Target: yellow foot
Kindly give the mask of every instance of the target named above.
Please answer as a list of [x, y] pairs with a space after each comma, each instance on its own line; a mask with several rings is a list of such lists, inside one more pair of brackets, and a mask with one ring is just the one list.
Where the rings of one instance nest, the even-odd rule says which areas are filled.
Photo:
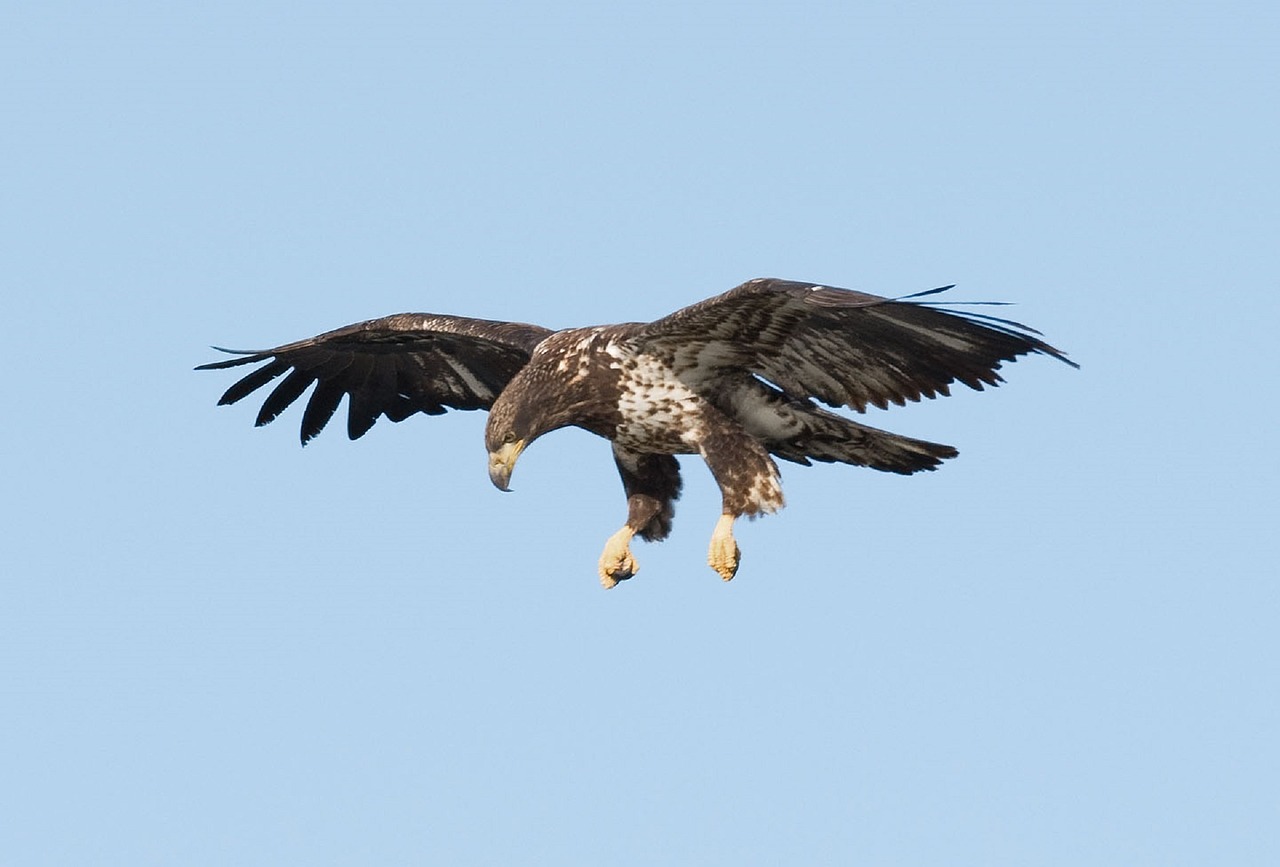
[[737, 572], [740, 559], [740, 551], [732, 535], [733, 515], [721, 515], [712, 536], [708, 556], [708, 564], [726, 581], [731, 580]]
[[621, 581], [631, 578], [638, 570], [638, 564], [629, 549], [629, 543], [635, 532], [628, 527], [624, 527], [609, 538], [606, 543], [598, 564], [598, 571], [604, 589], [611, 589]]

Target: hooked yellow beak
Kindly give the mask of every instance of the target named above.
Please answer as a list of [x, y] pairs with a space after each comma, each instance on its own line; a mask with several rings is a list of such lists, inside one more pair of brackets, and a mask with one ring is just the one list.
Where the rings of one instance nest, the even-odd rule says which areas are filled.
[[510, 491], [509, 481], [516, 462], [527, 443], [523, 440], [504, 444], [498, 451], [489, 453], [489, 473], [491, 481], [500, 491]]

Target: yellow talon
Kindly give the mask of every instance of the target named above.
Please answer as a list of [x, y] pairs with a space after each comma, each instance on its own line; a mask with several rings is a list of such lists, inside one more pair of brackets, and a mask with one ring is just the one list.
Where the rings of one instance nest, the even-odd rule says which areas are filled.
[[707, 563], [727, 582], [736, 575], [740, 560], [740, 552], [732, 533], [732, 526], [735, 519], [733, 515], [726, 514], [721, 516], [712, 534]]
[[628, 548], [635, 531], [625, 526], [607, 540], [599, 561], [598, 570], [603, 588], [608, 589], [615, 587], [620, 581], [630, 579], [638, 570], [638, 564]]

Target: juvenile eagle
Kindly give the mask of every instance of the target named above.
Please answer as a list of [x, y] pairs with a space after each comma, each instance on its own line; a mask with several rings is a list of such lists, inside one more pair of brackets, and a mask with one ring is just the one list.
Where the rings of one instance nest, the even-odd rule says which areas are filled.
[[1077, 366], [1025, 325], [979, 314], [943, 311], [921, 298], [951, 287], [894, 299], [807, 283], [759, 278], [652, 322], [551, 330], [534, 325], [429, 314], [401, 314], [362, 322], [270, 350], [244, 352], [225, 350], [241, 357], [199, 366], [200, 371], [264, 363], [225, 391], [218, 405], [235, 403], [282, 376], [257, 413], [256, 425], [268, 424], [315, 383], [300, 424], [303, 445], [322, 430], [346, 395], [349, 399], [347, 428], [350, 439], [362, 437], [381, 415], [396, 423], [418, 413], [489, 409], [485, 435], [491, 482], [505, 492], [521, 451], [543, 434], [572, 424], [610, 440], [629, 506], [625, 525], [607, 540], [597, 568], [606, 589], [634, 575], [639, 568], [629, 549], [632, 536], [656, 542], [668, 536], [681, 484], [676, 454], [699, 454], [707, 464], [722, 493], [722, 512], [711, 537], [708, 564], [727, 581], [735, 576], [741, 555], [731, 532], [736, 518], [774, 512], [784, 505], [776, 457], [797, 463], [838, 462], [903, 474], [932, 470], [956, 449], [875, 429], [823, 409], [815, 401], [856, 410], [947, 394], [956, 380], [976, 390], [1002, 381], [996, 370], [1024, 354], [1044, 354]]

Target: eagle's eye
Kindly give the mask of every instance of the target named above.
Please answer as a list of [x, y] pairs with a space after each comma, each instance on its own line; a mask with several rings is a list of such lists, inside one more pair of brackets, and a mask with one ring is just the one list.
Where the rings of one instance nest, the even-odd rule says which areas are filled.
[[517, 438], [513, 431], [508, 431], [503, 438], [503, 442], [506, 444], [510, 444], [515, 442]]

